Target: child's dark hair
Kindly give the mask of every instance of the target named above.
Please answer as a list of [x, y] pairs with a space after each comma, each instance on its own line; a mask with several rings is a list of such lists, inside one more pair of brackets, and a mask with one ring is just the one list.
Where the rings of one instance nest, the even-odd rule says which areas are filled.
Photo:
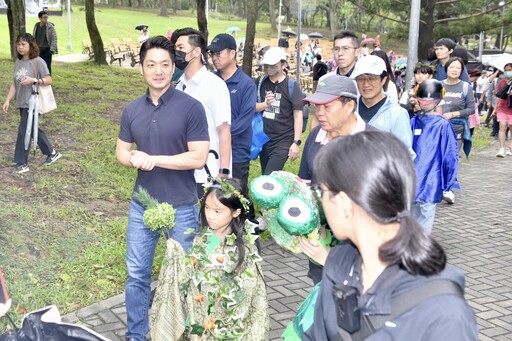
[[[245, 258], [245, 245], [244, 238], [245, 231], [244, 227], [246, 219], [246, 203], [242, 200], [246, 200], [242, 193], [242, 187], [238, 179], [223, 179], [217, 178], [212, 180], [212, 185], [206, 190], [204, 195], [201, 200], [200, 221], [203, 228], [207, 226], [207, 222], [205, 214], [205, 202], [209, 194], [214, 194], [221, 204], [227, 207], [232, 211], [240, 209], [240, 214], [232, 220], [230, 225], [231, 231], [236, 237], [235, 244], [238, 250], [238, 261], [235, 269], [235, 273], [240, 268]], [[232, 194], [227, 197], [225, 196], [231, 192]]]
[[414, 74], [420, 73], [425, 74], [433, 75], [434, 71], [433, 67], [431, 65], [424, 63], [420, 62], [418, 63], [417, 63], [414, 69]]

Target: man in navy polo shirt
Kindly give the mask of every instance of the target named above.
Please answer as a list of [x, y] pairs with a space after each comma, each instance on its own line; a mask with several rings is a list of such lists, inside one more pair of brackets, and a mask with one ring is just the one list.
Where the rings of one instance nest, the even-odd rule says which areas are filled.
[[[250, 152], [252, 137], [252, 118], [255, 112], [257, 99], [256, 92], [256, 86], [253, 80], [238, 67], [236, 60], [236, 42], [232, 35], [226, 34], [220, 34], [215, 37], [207, 48], [211, 56], [214, 65], [217, 71], [215, 74], [225, 81], [230, 94], [231, 112], [231, 133], [232, 155], [232, 177], [240, 179], [242, 187], [246, 194], [248, 182], [250, 163]], [[254, 213], [254, 208], [251, 204], [248, 218], [255, 222]]]
[[232, 176], [241, 180], [244, 187], [247, 185], [249, 173], [250, 151], [252, 136], [252, 118], [255, 112], [256, 104], [256, 86], [253, 80], [242, 71], [238, 66], [236, 62], [236, 41], [230, 34], [220, 34], [215, 37], [207, 48], [212, 58], [218, 76], [225, 81], [230, 93], [231, 107], [231, 131], [232, 153]]
[[[117, 160], [124, 166], [138, 168], [138, 173], [134, 191], [138, 190], [139, 186], [146, 189], [158, 202], [167, 202], [175, 208], [175, 225], [166, 236], [179, 242], [186, 251], [191, 247], [195, 234], [184, 234], [186, 230], [192, 228], [198, 231], [198, 199], [193, 169], [201, 169], [206, 161], [209, 149], [209, 138], [206, 116], [201, 103], [170, 85], [174, 69], [174, 52], [172, 43], [163, 36], [156, 36], [148, 40], [142, 45], [140, 53], [141, 71], [148, 85], [146, 94], [127, 105], [122, 115], [120, 132], [117, 140], [116, 153]], [[143, 222], [144, 208], [137, 199], [132, 198], [129, 214], [127, 235], [126, 260], [128, 271], [126, 286], [126, 301], [128, 329], [126, 340], [144, 341], [149, 330], [148, 316], [150, 297], [151, 273], [155, 250], [160, 234], [149, 229]]]

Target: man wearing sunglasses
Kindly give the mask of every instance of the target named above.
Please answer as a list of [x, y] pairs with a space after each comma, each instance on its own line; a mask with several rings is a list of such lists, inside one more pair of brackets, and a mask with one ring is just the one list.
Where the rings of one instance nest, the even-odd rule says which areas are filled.
[[373, 55], [363, 57], [358, 60], [352, 73], [350, 78], [355, 79], [360, 96], [358, 102], [358, 112], [364, 121], [376, 128], [380, 130], [387, 131], [392, 133], [402, 140], [409, 150], [414, 160], [415, 154], [412, 148], [412, 134], [408, 112], [397, 103], [384, 94], [383, 87], [387, 78], [386, 65], [380, 57]]
[[58, 53], [57, 40], [57, 35], [54, 24], [48, 21], [48, 12], [43, 10], [38, 13], [39, 20], [34, 26], [33, 35], [37, 42], [38, 46], [40, 50], [40, 56], [46, 63], [51, 76], [52, 71], [51, 67], [52, 59], [52, 55]]

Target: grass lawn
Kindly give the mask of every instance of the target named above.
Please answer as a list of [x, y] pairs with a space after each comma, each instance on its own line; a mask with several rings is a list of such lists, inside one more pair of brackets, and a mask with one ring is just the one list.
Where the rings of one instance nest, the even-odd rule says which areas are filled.
[[[125, 258], [125, 236], [129, 201], [137, 172], [119, 165], [115, 158], [115, 148], [121, 113], [126, 104], [144, 92], [145, 84], [138, 70], [107, 66], [98, 67], [87, 61], [86, 63], [54, 64], [54, 91], [59, 106], [55, 111], [42, 117], [41, 125], [55, 146], [63, 155], [61, 160], [49, 167], [43, 165], [45, 157], [38, 152], [35, 156], [31, 153], [29, 159], [30, 172], [20, 175], [14, 173], [12, 160], [20, 112], [12, 105], [7, 114], [0, 113], [0, 127], [4, 133], [0, 138], [0, 250], [0, 264], [3, 268], [9, 293], [14, 300], [14, 311], [18, 312], [18, 320], [26, 312], [55, 303], [63, 314], [123, 292], [126, 275]], [[12, 79], [13, 63], [3, 58], [0, 62], [0, 97], [3, 104]], [[164, 245], [161, 241], [157, 252], [154, 274], [158, 273]], [[286, 164], [286, 170], [297, 173], [300, 160]], [[261, 174], [258, 161], [251, 164], [251, 177]]]

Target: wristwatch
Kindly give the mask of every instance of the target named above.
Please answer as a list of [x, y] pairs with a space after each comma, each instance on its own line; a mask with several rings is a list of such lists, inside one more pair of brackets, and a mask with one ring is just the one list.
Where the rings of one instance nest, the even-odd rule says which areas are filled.
[[294, 143], [298, 146], [300, 146], [302, 142], [300, 139], [298, 140], [294, 140], [293, 143]]
[[224, 175], [228, 175], [230, 174], [230, 170], [226, 168], [220, 168], [219, 171], [219, 173]]

